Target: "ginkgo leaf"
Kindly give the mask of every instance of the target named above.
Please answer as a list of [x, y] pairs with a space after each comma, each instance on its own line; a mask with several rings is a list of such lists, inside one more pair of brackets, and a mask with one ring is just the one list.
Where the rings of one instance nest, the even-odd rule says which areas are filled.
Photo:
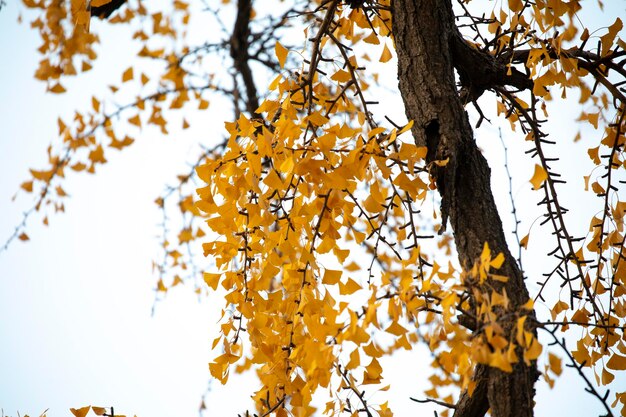
[[96, 113], [100, 111], [100, 102], [96, 97], [92, 97], [92, 106], [94, 110]]
[[33, 188], [33, 181], [25, 181], [20, 185], [20, 189], [21, 188], [27, 192], [32, 192]]
[[91, 408], [91, 406], [88, 406], [77, 409], [71, 408], [70, 409], [71, 413], [76, 417], [84, 417], [87, 415]]
[[520, 246], [525, 249], [527, 249], [529, 239], [529, 235], [531, 234], [526, 234], [520, 241]]
[[105, 414], [107, 410], [103, 407], [100, 407], [92, 406], [92, 411], [97, 415], [101, 416]]
[[531, 311], [534, 309], [534, 300], [531, 298], [524, 304], [520, 307], [523, 309]]
[[353, 279], [349, 278], [347, 282], [344, 285], [341, 281], [339, 284], [339, 290], [341, 295], [350, 295], [357, 291], [361, 289], [361, 286], [354, 281]]
[[351, 77], [350, 73], [344, 70], [341, 69], [331, 76], [331, 79], [342, 83], [348, 81], [352, 78]]
[[389, 61], [392, 57], [391, 51], [389, 49], [385, 43], [381, 56], [379, 60], [380, 62], [385, 63]]
[[618, 354], [613, 354], [613, 355], [606, 364], [607, 368], [615, 370], [626, 370], [626, 356], [622, 356]]
[[498, 350], [491, 354], [490, 359], [488, 363], [491, 367], [497, 368], [505, 372], [512, 372], [513, 369], [511, 364], [508, 359], [507, 355], [503, 352]]
[[490, 261], [490, 266], [496, 269], [502, 268], [501, 267], [505, 260], [504, 254], [503, 253], [499, 253], [497, 256]]
[[552, 372], [556, 375], [561, 375], [562, 371], [562, 363], [561, 358], [560, 358], [556, 355], [550, 352], [548, 355], [549, 359], [549, 367]]
[[530, 346], [527, 350], [524, 351], [524, 360], [528, 366], [529, 363], [530, 365], [530, 361], [536, 360], [544, 349], [537, 339], [533, 337]]
[[608, 29], [607, 33], [601, 37], [602, 49], [602, 56], [606, 55], [610, 50], [613, 45], [614, 40], [618, 33], [623, 27], [622, 20], [618, 17], [612, 25]]
[[380, 364], [376, 358], [372, 358], [372, 360], [368, 366], [366, 367], [363, 379], [363, 385], [372, 384], [378, 384], [382, 378], [382, 374], [383, 370]]
[[215, 290], [217, 289], [217, 284], [219, 284], [221, 276], [221, 274], [211, 274], [207, 272], [205, 272], [203, 276], [204, 280], [208, 286]]
[[614, 374], [611, 373], [605, 368], [602, 369], [601, 377], [601, 381], [602, 385], [607, 385], [611, 383], [614, 379], [615, 378]]
[[381, 43], [380, 42], [379, 38], [375, 32], [373, 30], [367, 37], [363, 38], [363, 41], [369, 44], [373, 44], [377, 45]]
[[414, 123], [414, 121], [413, 120], [409, 120], [407, 124], [404, 126], [402, 128], [398, 133], [398, 136], [408, 131], [413, 127]]
[[201, 99], [199, 102], [198, 109], [200, 110], [204, 110], [209, 108], [209, 102], [206, 100]]
[[545, 169], [541, 166], [537, 164], [536, 163], [534, 173], [530, 181], [533, 186], [534, 189], [537, 190], [541, 188], [541, 187], [548, 177], [548, 175]]
[[350, 355], [350, 359], [349, 361], [346, 365], [346, 369], [353, 369], [359, 366], [360, 366], [360, 357], [359, 352], [357, 347]]
[[408, 330], [395, 321], [393, 321], [387, 329], [385, 329], [386, 332], [392, 334], [396, 336], [400, 336], [406, 333]]
[[379, 408], [378, 413], [379, 417], [393, 417], [394, 415], [391, 409], [389, 408], [388, 401], [379, 406]]
[[275, 47], [275, 53], [278, 60], [281, 68], [284, 68], [288, 53], [288, 51], [281, 43], [277, 41]]
[[322, 281], [324, 284], [333, 285], [337, 284], [339, 282], [342, 275], [342, 271], [326, 269], [323, 276]]
[[49, 91], [56, 94], [60, 94], [66, 92], [66, 90], [60, 83], [56, 83], [55, 85], [50, 88], [49, 87]]
[[138, 114], [128, 119], [128, 122], [138, 127], [141, 127], [141, 120]]
[[92, 8], [93, 7], [100, 7], [105, 5], [111, 2], [113, 0], [91, 0], [90, 4]]
[[122, 75], [122, 82], [126, 82], [132, 80], [134, 77], [133, 68], [131, 67], [130, 66], [127, 70], [126, 69]]

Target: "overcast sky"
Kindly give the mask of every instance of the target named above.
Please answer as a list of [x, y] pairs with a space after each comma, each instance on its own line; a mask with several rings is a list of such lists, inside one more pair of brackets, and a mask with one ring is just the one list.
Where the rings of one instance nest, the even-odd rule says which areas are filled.
[[[118, 413], [143, 417], [195, 416], [209, 379], [210, 343], [217, 333], [217, 323], [222, 301], [211, 297], [200, 303], [190, 288], [172, 291], [151, 317], [155, 281], [150, 262], [158, 253], [157, 233], [161, 214], [152, 202], [196, 154], [198, 140], [206, 141], [205, 129], [192, 129], [165, 137], [148, 132], [122, 153], [114, 154], [95, 176], [74, 176], [63, 186], [70, 195], [65, 214], [51, 216], [48, 229], [41, 226], [41, 217], [34, 217], [27, 230], [30, 242], [15, 242], [0, 258], [0, 406], [7, 417], [28, 414], [35, 417], [48, 408], [50, 417], [69, 415], [68, 408], [89, 405], [114, 407]], [[68, 93], [60, 96], [45, 95], [45, 86], [32, 78], [38, 58], [36, 34], [26, 26], [16, 24], [18, 9], [16, 2], [11, 2], [0, 11], [0, 81], [0, 244], [8, 237], [30, 203], [30, 196], [19, 195], [15, 203], [9, 201], [29, 173], [27, 169], [45, 166], [47, 144], [56, 139], [57, 116], [69, 117], [75, 109], [90, 106], [91, 93], [103, 94], [106, 85], [116, 81], [131, 61], [133, 49], [123, 47], [127, 35], [120, 26], [100, 32], [103, 40], [99, 63], [87, 77], [68, 83]], [[422, 397], [424, 368], [430, 360], [418, 351], [401, 354], [389, 362], [384, 374], [392, 385], [392, 406], [400, 416], [421, 413], [432, 415], [428, 408], [420, 408], [407, 397]], [[595, 416], [600, 409], [571, 375], [564, 376], [552, 392], [539, 383], [537, 415]], [[512, 168], [519, 177], [513, 189], [523, 215], [523, 235], [538, 214], [532, 210], [538, 198], [526, 181], [531, 177], [533, 162], [519, 156], [527, 148], [519, 136], [507, 134]], [[252, 379], [232, 377], [226, 389], [215, 384], [206, 398], [212, 416], [233, 416], [244, 410], [255, 385]], [[502, 150], [495, 126], [486, 126], [476, 134], [493, 167], [494, 186], [507, 230], [511, 230], [506, 183], [502, 169]], [[578, 127], [568, 119], [573, 113], [566, 109], [555, 114], [554, 130], [564, 142], [572, 139]], [[574, 172], [588, 166], [584, 144], [573, 145], [571, 152], [583, 155], [577, 159], [566, 152], [567, 159]], [[541, 233], [530, 234], [537, 253], [526, 254], [531, 273], [545, 272], [532, 260], [553, 242], [533, 242]], [[608, 16], [626, 15], [623, 0], [611, 1]], [[230, 116], [213, 112], [214, 122], [221, 130], [220, 119]], [[587, 129], [590, 144], [600, 134]], [[574, 224], [582, 223], [583, 215], [570, 217]], [[568, 185], [580, 189], [580, 182]]]

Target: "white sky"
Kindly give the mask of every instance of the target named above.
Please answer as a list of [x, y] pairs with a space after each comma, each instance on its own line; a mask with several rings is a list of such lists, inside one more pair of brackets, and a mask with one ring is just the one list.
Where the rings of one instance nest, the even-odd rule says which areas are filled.
[[[172, 291], [151, 316], [155, 278], [151, 271], [151, 261], [159, 252], [156, 237], [161, 215], [153, 201], [177, 174], [186, 170], [185, 162], [193, 159], [202, 128], [164, 138], [149, 132], [121, 153], [110, 154], [109, 163], [99, 168], [96, 176], [74, 175], [63, 186], [72, 196], [66, 203], [67, 213], [50, 217], [50, 227], [43, 228], [36, 216], [27, 231], [31, 239], [28, 243], [15, 242], [7, 252], [0, 255], [0, 406], [6, 416], [37, 415], [49, 408], [48, 417], [70, 415], [68, 408], [89, 405], [114, 407], [118, 413], [143, 417], [195, 416], [209, 377], [207, 365], [222, 301], [212, 297], [200, 303], [191, 290]], [[75, 109], [88, 106], [92, 93], [101, 93], [128, 65], [134, 51], [118, 47], [125, 39], [120, 26], [100, 32], [103, 40], [99, 64], [88, 76], [68, 84], [69, 94], [54, 96], [44, 94], [45, 86], [32, 78], [37, 63], [37, 36], [25, 25], [16, 25], [17, 5], [11, 1], [0, 13], [0, 81], [0, 244], [11, 234], [31, 200], [22, 194], [14, 204], [9, 199], [27, 177], [28, 168], [44, 167], [46, 146], [55, 139], [57, 116], [70, 116]], [[430, 408], [410, 402], [409, 396], [422, 398], [423, 370], [429, 359], [415, 352], [406, 352], [389, 361], [385, 374], [392, 387], [392, 406], [399, 416], [416, 413], [432, 415]], [[600, 414], [599, 404], [584, 392], [573, 375], [565, 374], [553, 392], [538, 384], [537, 415], [586, 416]], [[519, 151], [527, 149], [518, 136], [507, 137], [512, 168], [519, 176], [513, 188], [525, 223], [521, 227], [523, 236], [536, 216], [534, 205], [539, 197], [528, 189], [533, 164]], [[255, 385], [249, 378], [232, 378], [225, 389], [214, 383], [212, 392], [206, 398], [211, 416], [233, 416], [245, 409]], [[497, 136], [497, 128], [487, 126], [476, 134], [493, 168], [494, 187], [508, 231], [510, 226], [507, 190], [501, 166], [502, 149]], [[563, 134], [559, 140], [570, 141], [577, 129], [567, 117], [574, 114], [560, 110], [553, 132]], [[582, 176], [588, 163], [584, 145], [571, 145], [572, 151], [584, 157], [561, 162], [563, 172], [569, 168]], [[534, 274], [544, 271], [536, 259], [553, 245], [551, 240], [535, 247], [536, 252], [525, 254], [526, 265], [535, 264]], [[613, 0], [608, 15], [626, 15], [623, 0]], [[587, 228], [574, 213], [568, 220], [582, 231]], [[535, 225], [530, 244], [542, 234]], [[598, 133], [590, 132], [589, 144], [598, 138]], [[573, 207], [577, 197], [566, 195]], [[579, 190], [581, 182], [567, 186]], [[373, 398], [385, 401], [380, 393]]]

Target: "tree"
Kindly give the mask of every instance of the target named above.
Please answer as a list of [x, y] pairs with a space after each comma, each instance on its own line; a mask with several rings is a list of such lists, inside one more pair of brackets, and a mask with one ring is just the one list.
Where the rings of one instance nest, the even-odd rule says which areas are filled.
[[[433, 355], [432, 387], [426, 398], [459, 416], [532, 416], [535, 382], [540, 376], [537, 360], [547, 361], [543, 376], [550, 384], [562, 371], [562, 358], [577, 371], [586, 390], [598, 400], [606, 415], [625, 414], [626, 392], [603, 395], [597, 385], [611, 385], [617, 371], [626, 369], [625, 321], [624, 204], [620, 199], [618, 184], [623, 183], [626, 45], [618, 36], [623, 26], [619, 18], [595, 32], [577, 26], [577, 16], [593, 6], [576, 0], [525, 1], [509, 0], [507, 4], [442, 0], [385, 1], [349, 0], [258, 2], [240, 0], [231, 6], [203, 11], [222, 31], [223, 36], [193, 46], [184, 38], [196, 13], [192, 4], [177, 0], [162, 10], [150, 10], [140, 2], [82, 1], [44, 3], [27, 0], [24, 5], [41, 11], [32, 25], [41, 32], [43, 57], [35, 76], [47, 83], [52, 94], [66, 91], [60, 81], [92, 66], [98, 41], [89, 14], [111, 19], [107, 22], [139, 24], [134, 36], [143, 46], [137, 57], [161, 66], [132, 65], [122, 73], [123, 84], [132, 80], [139, 71], [140, 96], [125, 106], [94, 97], [91, 110], [77, 114], [72, 124], [59, 120], [60, 143], [49, 150], [50, 167], [35, 171], [22, 188], [35, 194], [34, 212], [51, 205], [60, 211], [65, 193], [60, 184], [66, 170], [94, 172], [111, 148], [123, 149], [134, 141], [118, 132], [130, 126], [154, 125], [167, 135], [170, 115], [165, 109], [207, 108], [211, 93], [230, 98], [234, 113], [223, 142], [203, 152], [191, 172], [179, 177], [179, 184], [156, 201], [162, 211], [176, 194], [183, 220], [174, 247], [162, 238], [167, 261], [155, 264], [161, 275], [157, 287], [161, 294], [183, 281], [194, 260], [180, 248], [200, 242], [211, 263], [196, 291], [223, 290], [225, 302], [222, 330], [212, 345], [220, 351], [209, 366], [212, 376], [226, 384], [230, 372], [255, 370], [261, 387], [254, 395], [258, 415], [312, 415], [321, 402], [313, 396], [329, 389], [324, 414], [393, 415], [387, 404], [370, 404], [364, 390], [384, 382], [379, 357], [424, 343]], [[553, 263], [532, 292], [527, 288], [520, 255], [516, 258], [509, 248], [490, 184], [490, 169], [475, 139], [490, 113], [482, 110], [490, 100], [498, 115], [524, 134], [535, 162], [531, 184], [544, 211], [541, 234], [554, 237]], [[564, 145], [546, 137], [555, 90], [564, 98], [576, 91], [582, 108], [579, 120], [602, 130], [602, 136], [587, 152], [602, 173], [585, 176], [585, 186], [599, 197], [600, 210], [591, 217], [588, 236], [574, 234], [558, 192], [561, 179], [551, 145]], [[377, 82], [396, 51], [400, 92], [408, 121], [396, 123], [375, 99], [384, 94]], [[435, 189], [441, 198], [431, 218], [419, 214], [428, 211]], [[570, 331], [577, 349], [571, 349], [561, 333]], [[218, 58], [228, 72], [203, 64]], [[202, 183], [195, 204], [192, 195], [196, 176]], [[112, 93], [128, 98], [128, 84]], [[27, 239], [21, 224], [12, 238]], [[519, 247], [527, 248], [529, 236], [518, 238]], [[470, 110], [476, 113], [476, 131], [470, 123]], [[537, 300], [549, 311], [534, 311]]]

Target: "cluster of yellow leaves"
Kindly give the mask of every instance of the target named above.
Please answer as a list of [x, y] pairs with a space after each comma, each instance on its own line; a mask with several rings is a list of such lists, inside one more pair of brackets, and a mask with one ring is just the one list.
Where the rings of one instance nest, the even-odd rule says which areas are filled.
[[[329, 80], [317, 76], [312, 86], [318, 105], [308, 107], [303, 78], [278, 77], [269, 85], [275, 96], [265, 99], [257, 111], [264, 116], [262, 121], [240, 116], [236, 122], [225, 124], [230, 137], [223, 156], [208, 160], [196, 170], [207, 186], [197, 190], [200, 200], [196, 205], [206, 216], [212, 239], [203, 244], [205, 255], [214, 260], [216, 269], [203, 275], [208, 287], [225, 291], [226, 309], [237, 312], [224, 317], [220, 336], [212, 343], [222, 351], [209, 366], [212, 376], [225, 383], [233, 367], [238, 373], [254, 367], [263, 387], [254, 396], [260, 413], [282, 405], [289, 397], [289, 412], [295, 415], [312, 415], [315, 409], [310, 402], [320, 387], [335, 392], [383, 382], [383, 371], [377, 358], [401, 348], [409, 349], [423, 338], [436, 354], [436, 366], [449, 374], [430, 379], [436, 387], [426, 394], [437, 397], [437, 388], [453, 384], [468, 387], [474, 363], [480, 362], [509, 371], [521, 352], [526, 363], [537, 359], [543, 348], [525, 325], [526, 316], [520, 316], [510, 341], [499, 324], [501, 313], [509, 307], [506, 293], [476, 290], [476, 316], [484, 326], [480, 337], [473, 337], [454, 320], [460, 308], [470, 308], [460, 294], [466, 290], [451, 264], [445, 272], [435, 262], [429, 275], [424, 273], [426, 258], [415, 235], [418, 227], [413, 224], [414, 203], [426, 200], [428, 190], [434, 189], [423, 161], [427, 151], [397, 137], [409, 129], [410, 124], [401, 130], [364, 126], [368, 117], [352, 102], [336, 96], [354, 78], [342, 69], [329, 75]], [[503, 264], [503, 255], [492, 258], [488, 246], [470, 275], [486, 287], [490, 281], [507, 280], [490, 272]], [[366, 249], [381, 268], [363, 271], [359, 247]], [[347, 404], [338, 398], [324, 410], [330, 415], [346, 410]], [[288, 51], [277, 44], [278, 61], [284, 62]], [[393, 338], [391, 343], [377, 342], [376, 334]], [[351, 33], [343, 25], [335, 33]], [[342, 120], [357, 120], [357, 128]], [[343, 23], [352, 28], [354, 19]], [[387, 251], [377, 248], [387, 244]]]
[[86, 417], [91, 410], [96, 416], [115, 417], [126, 417], [123, 415], [119, 415], [117, 414], [113, 415], [113, 408], [110, 408], [112, 414], [107, 414], [107, 408], [94, 406], [87, 406], [76, 409], [70, 407], [70, 411], [74, 417]]
[[[151, 63], [156, 59], [163, 60], [168, 69], [151, 81], [150, 69], [137, 65], [122, 69], [120, 86], [109, 86], [113, 97], [90, 97], [90, 108], [76, 112], [70, 119], [58, 117], [58, 133], [60, 140], [48, 148], [48, 167], [30, 171], [31, 177], [20, 185], [22, 190], [35, 195], [35, 209], [53, 207], [55, 211], [64, 211], [64, 199], [68, 196], [63, 184], [67, 171], [95, 173], [97, 166], [106, 163], [111, 149], [122, 150], [133, 143], [137, 134], [148, 126], [155, 126], [164, 134], [168, 134], [169, 116], [166, 111], [181, 109], [189, 103], [195, 103], [200, 110], [207, 109], [209, 103], [202, 93], [215, 87], [211, 84], [198, 86], [189, 83], [186, 71], [180, 65], [180, 57], [189, 53], [190, 47], [184, 44], [185, 29], [190, 19], [188, 2], [173, 0], [171, 6], [172, 11], [150, 11], [139, 2], [128, 1], [109, 19], [109, 23], [139, 23], [134, 39], [142, 46], [137, 56]], [[82, 71], [89, 70], [96, 55], [93, 48], [98, 39], [93, 26], [89, 28], [90, 8], [108, 4], [107, 0], [87, 2], [83, 0], [40, 2], [26, 0], [25, 6], [40, 12], [30, 25], [39, 29], [43, 44], [39, 51], [43, 56], [35, 76], [51, 85], [51, 92], [60, 93], [66, 91], [60, 84], [62, 77], [76, 75], [75, 64], [79, 56], [83, 58]], [[121, 99], [127, 101], [131, 90], [135, 90], [136, 98], [125, 105], [119, 105], [115, 95], [122, 86]], [[181, 208], [182, 213], [193, 211], [190, 190], [185, 197], [185, 209]], [[181, 231], [180, 243], [192, 241], [189, 235]], [[147, 24], [134, 19], [137, 15], [147, 17]], [[183, 42], [182, 46], [171, 46], [172, 39]], [[197, 226], [191, 235], [197, 237], [202, 235]], [[171, 257], [176, 267], [176, 252], [172, 249]], [[28, 236], [21, 232], [18, 239], [27, 240]], [[183, 128], [189, 127], [188, 121], [182, 119]], [[169, 47], [159, 47], [159, 42]], [[49, 223], [46, 215], [44, 224]], [[167, 9], [169, 5], [160, 5]]]
[[[38, 30], [41, 38], [41, 44], [38, 50], [43, 56], [34, 77], [47, 83], [49, 92], [58, 94], [67, 91], [60, 82], [61, 78], [65, 76], [73, 76], [80, 72], [90, 71], [97, 56], [94, 48], [99, 41], [98, 36], [90, 31], [91, 8], [106, 5], [112, 0], [96, 0], [89, 2], [85, 0], [55, 0], [50, 2], [33, 0], [23, 0], [23, 4], [29, 9], [38, 11], [38, 15], [31, 22], [31, 27]], [[126, 23], [136, 16], [146, 14], [146, 10], [139, 1], [136, 7], [126, 7], [124, 12], [111, 19], [111, 23]]]
[[[578, 91], [582, 111], [577, 120], [590, 124], [594, 129], [604, 130], [599, 143], [595, 142], [588, 151], [589, 157], [596, 167], [584, 180], [585, 191], [591, 191], [599, 197], [602, 206], [597, 214], [590, 219], [589, 233], [584, 238], [576, 239], [569, 254], [564, 253], [565, 260], [556, 268], [557, 274], [569, 282], [568, 286], [572, 295], [569, 301], [558, 300], [550, 310], [553, 321], [565, 323], [561, 328], [564, 332], [572, 326], [581, 329], [572, 357], [580, 364], [594, 369], [598, 385], [610, 384], [615, 377], [612, 371], [621, 370], [625, 366], [623, 337], [626, 324], [626, 271], [623, 260], [626, 255], [623, 218], [626, 205], [620, 196], [618, 183], [623, 183], [626, 164], [624, 156], [625, 107], [624, 96], [616, 87], [614, 76], [620, 77], [619, 68], [610, 63], [623, 54], [626, 44], [620, 35], [624, 25], [620, 17], [616, 17], [603, 28], [596, 30], [579, 27], [577, 15], [583, 12], [583, 1], [543, 0], [532, 3], [510, 0], [499, 11], [494, 9], [489, 30], [498, 37], [501, 50], [516, 44], [522, 45], [526, 58], [525, 66], [529, 71], [534, 84], [532, 99], [540, 103], [546, 117], [553, 90], [559, 90], [561, 98], [566, 98], [568, 89]], [[537, 165], [530, 181], [534, 189], [553, 187], [556, 177], [545, 162]], [[555, 376], [560, 374], [560, 367], [554, 365], [550, 355], [550, 368]], [[520, 109], [530, 109], [529, 105], [520, 98], [516, 98]], [[528, 131], [527, 140], [539, 141], [536, 132]], [[511, 116], [503, 103], [498, 106], [499, 113]], [[508, 118], [512, 124], [519, 120], [514, 115]], [[527, 235], [521, 243], [525, 248], [528, 243]], [[552, 385], [553, 381], [546, 372], [546, 380]]]
[[[221, 333], [212, 346], [222, 349], [209, 367], [212, 376], [225, 383], [232, 368], [239, 373], [254, 367], [263, 387], [254, 395], [258, 409], [284, 415], [287, 400], [292, 415], [313, 415], [312, 394], [327, 387], [332, 398], [323, 413], [357, 412], [339, 397], [341, 392], [362, 393], [363, 386], [380, 384], [384, 377], [380, 357], [425, 341], [434, 354], [431, 397], [450, 401], [448, 386], [472, 388], [470, 378], [474, 364], [482, 363], [507, 371], [522, 359], [526, 364], [537, 359], [543, 349], [528, 327], [528, 316], [515, 317], [514, 329], [503, 329], [500, 318], [509, 308], [507, 294], [490, 288], [490, 284], [508, 279], [493, 273], [503, 262], [502, 254], [492, 257], [487, 245], [471, 271], [458, 272], [450, 262], [446, 270], [427, 256], [418, 232], [433, 232], [416, 216], [434, 187], [424, 160], [427, 151], [401, 136], [412, 126], [390, 130], [375, 124], [363, 96], [376, 75], [367, 78], [360, 65], [371, 57], [350, 55], [340, 45], [366, 44], [382, 64], [391, 60], [389, 1], [382, 1], [376, 14], [339, 4], [332, 17], [333, 31], [319, 39], [314, 47], [333, 51], [319, 62], [327, 67], [290, 73], [286, 59], [297, 55], [277, 41], [274, 50], [282, 74], [269, 83], [270, 92], [257, 110], [263, 119], [239, 118], [226, 126], [229, 137], [226, 150], [221, 156], [209, 155], [196, 174], [208, 185], [199, 190], [200, 201], [194, 205], [190, 194], [179, 189], [179, 210], [184, 217], [206, 216], [209, 233], [187, 220], [172, 239], [163, 238], [164, 261], [154, 264], [160, 275], [156, 288], [161, 294], [180, 283], [189, 263], [181, 247], [204, 237], [203, 250], [215, 265], [203, 278], [210, 289], [224, 291], [226, 303]], [[137, 15], [148, 19], [133, 35], [142, 45], [138, 57], [164, 62], [164, 71], [153, 80], [136, 65], [122, 70], [120, 84], [154, 88], [129, 105], [107, 112], [114, 101], [93, 97], [90, 111], [75, 114], [71, 124], [59, 119], [60, 149], [49, 148], [49, 168], [31, 171], [32, 178], [21, 185], [26, 192], [39, 191], [38, 206], [50, 204], [61, 211], [66, 191], [55, 181], [63, 178], [66, 170], [94, 172], [97, 165], [105, 163], [109, 148], [123, 149], [135, 139], [121, 134], [113, 122], [119, 117], [139, 130], [150, 124], [168, 134], [167, 110], [180, 109], [192, 101], [203, 111], [210, 105], [201, 92], [215, 88], [211, 81], [196, 88], [181, 63], [202, 48], [192, 48], [182, 42], [190, 16], [187, 2], [172, 1], [173, 12], [149, 11], [140, 3], [129, 2], [110, 22], [125, 23]], [[582, 7], [577, 0], [508, 1], [496, 3], [488, 30], [494, 35], [495, 54], [512, 44], [529, 48], [526, 65], [534, 82], [533, 94], [539, 101], [550, 101], [553, 88], [580, 90], [580, 104], [591, 104], [579, 117], [595, 127], [613, 117], [607, 115], [611, 98], [605, 91], [596, 94], [586, 83], [590, 71], [579, 65], [576, 48], [591, 38], [588, 30], [579, 35], [573, 20]], [[41, 33], [43, 57], [35, 77], [48, 82], [50, 92], [63, 93], [61, 78], [91, 69], [98, 37], [90, 26], [85, 0], [42, 2], [23, 0], [27, 7], [41, 12], [31, 23]], [[624, 202], [608, 200], [602, 215], [593, 219], [587, 244], [565, 262], [585, 266], [590, 252], [598, 258], [595, 278], [590, 272], [577, 290], [610, 299], [601, 321], [611, 327], [625, 324], [626, 268], [624, 264]], [[552, 308], [553, 320], [563, 316], [569, 322], [588, 324], [572, 356], [586, 366], [602, 365], [597, 381], [608, 385], [613, 379], [612, 371], [626, 368], [626, 350], [617, 330], [591, 326], [600, 309], [561, 300]], [[601, 145], [588, 151], [593, 161], [612, 170], [626, 166], [622, 153], [625, 128], [623, 118], [606, 128]], [[623, 24], [617, 18], [599, 38], [599, 56], [605, 58], [626, 46], [618, 36]], [[551, 179], [547, 165], [537, 165], [531, 180], [534, 190], [542, 189]], [[473, 336], [458, 323], [458, 312], [470, 312], [482, 328]], [[304, 16], [306, 36], [323, 22], [325, 7]], [[560, 360], [550, 352], [545, 374], [549, 383], [562, 372]], [[594, 180], [590, 188], [602, 198], [614, 191], [615, 184]], [[501, 103], [498, 108], [514, 124], [518, 116]], [[392, 416], [387, 403], [374, 406], [380, 415]], [[449, 252], [450, 236], [443, 235], [438, 244]], [[86, 416], [91, 407], [71, 411], [78, 417]], [[522, 110], [531, 108], [522, 98], [515, 99]], [[626, 394], [617, 394], [615, 403], [626, 403]], [[470, 306], [463, 294], [472, 293], [475, 304]], [[163, 274], [179, 268], [169, 281]], [[167, 203], [160, 198], [156, 203], [163, 209]], [[155, 38], [171, 41], [158, 45]], [[362, 259], [371, 258], [369, 269]]]

